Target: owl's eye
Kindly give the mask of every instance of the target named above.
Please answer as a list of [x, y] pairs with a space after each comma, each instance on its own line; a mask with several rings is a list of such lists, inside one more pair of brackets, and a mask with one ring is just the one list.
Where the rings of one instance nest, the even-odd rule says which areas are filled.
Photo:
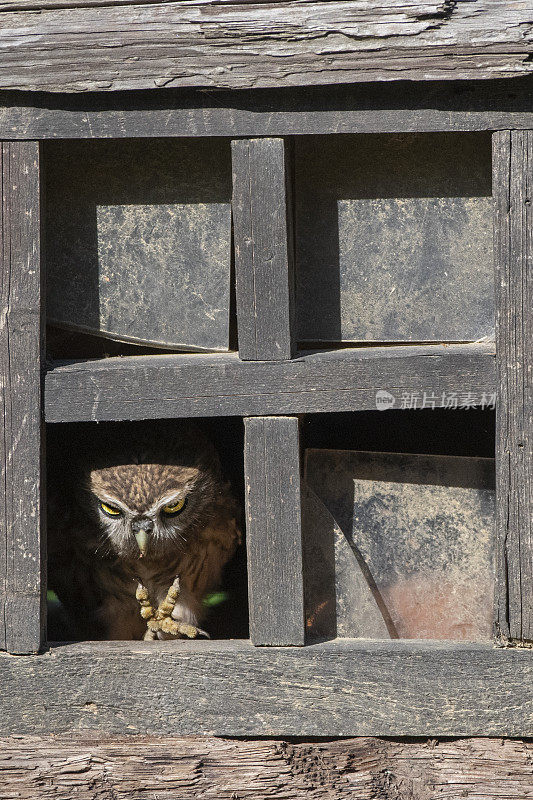
[[108, 504], [109, 503], [100, 502], [100, 508], [106, 515], [110, 517], [114, 517], [121, 516], [122, 512], [118, 507]]
[[186, 500], [183, 498], [174, 503], [164, 506], [162, 510], [164, 514], [168, 516], [172, 516], [176, 515], [183, 510]]

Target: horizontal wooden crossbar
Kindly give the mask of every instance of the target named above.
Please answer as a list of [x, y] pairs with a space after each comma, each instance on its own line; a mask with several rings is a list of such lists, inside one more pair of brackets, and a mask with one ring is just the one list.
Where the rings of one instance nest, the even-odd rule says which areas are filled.
[[15, 657], [0, 653], [0, 684], [2, 688], [2, 734], [47, 734], [77, 729], [103, 732], [191, 735], [282, 735], [301, 736], [388, 735], [435, 736], [493, 735], [526, 736], [533, 735], [533, 651], [497, 648], [489, 644], [435, 643], [431, 642], [338, 640], [299, 648], [258, 648], [245, 641], [185, 642], [111, 642], [59, 645], [39, 656]]
[[76, 95], [12, 91], [0, 91], [0, 139], [116, 138], [212, 136], [235, 137], [256, 137], [318, 134], [440, 132], [533, 128], [532, 76], [511, 81], [505, 80], [448, 82], [444, 81], [380, 83], [285, 89], [244, 90], [239, 92], [190, 90], [126, 91], [109, 93], [93, 92]]
[[429, 401], [441, 408], [443, 396], [455, 393], [464, 399], [470, 394], [472, 404], [486, 404], [495, 389], [495, 352], [493, 343], [362, 348], [316, 352], [286, 362], [243, 362], [236, 354], [139, 356], [72, 363], [56, 366], [47, 373], [45, 381], [45, 417], [48, 422], [123, 420], [234, 415], [252, 416], [377, 409], [376, 394], [381, 389], [395, 397], [394, 408], [401, 408], [403, 394], [418, 396], [418, 408]]

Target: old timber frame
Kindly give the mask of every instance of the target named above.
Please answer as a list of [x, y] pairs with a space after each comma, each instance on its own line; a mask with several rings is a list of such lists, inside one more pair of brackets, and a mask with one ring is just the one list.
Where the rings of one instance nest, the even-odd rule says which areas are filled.
[[[531, 190], [533, 159], [533, 0], [386, 0], [381, 4], [328, 0], [13, 0], [0, 3], [0, 157], [2, 180], [0, 348], [0, 650], [1, 722], [0, 797], [196, 797], [431, 798], [454, 786], [452, 797], [532, 798], [533, 672], [533, 299]], [[468, 384], [481, 393], [498, 392], [496, 447], [498, 509], [495, 536], [498, 556], [493, 643], [332, 641], [305, 645], [302, 611], [301, 534], [299, 507], [300, 414], [372, 410], [376, 391], [391, 386], [408, 392], [422, 385], [437, 392]], [[249, 493], [248, 554], [251, 585], [251, 641], [196, 643], [47, 643], [45, 630], [46, 540], [43, 503], [44, 423], [211, 416], [243, 416]], [[491, 133], [497, 318], [495, 347], [493, 342], [299, 352], [294, 327], [291, 137], [319, 134], [469, 132]], [[227, 137], [232, 140], [233, 206], [239, 352], [47, 363], [44, 352], [42, 228], [42, 142], [51, 139], [118, 139], [149, 137]], [[262, 604], [261, 595], [281, 569], [264, 555], [274, 551], [292, 564], [271, 603]], [[268, 497], [284, 498], [288, 512], [276, 523], [262, 524]], [[361, 737], [327, 742], [305, 741], [305, 737]]]

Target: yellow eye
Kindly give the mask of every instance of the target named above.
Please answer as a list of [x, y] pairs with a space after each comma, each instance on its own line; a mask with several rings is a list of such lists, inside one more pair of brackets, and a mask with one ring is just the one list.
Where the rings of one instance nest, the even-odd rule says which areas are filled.
[[100, 501], [100, 507], [103, 512], [107, 515], [113, 517], [119, 516], [123, 513], [119, 508]]
[[163, 507], [163, 511], [166, 515], [170, 515], [170, 516], [178, 514], [183, 508], [185, 504], [185, 498], [183, 498], [174, 503], [167, 505]]

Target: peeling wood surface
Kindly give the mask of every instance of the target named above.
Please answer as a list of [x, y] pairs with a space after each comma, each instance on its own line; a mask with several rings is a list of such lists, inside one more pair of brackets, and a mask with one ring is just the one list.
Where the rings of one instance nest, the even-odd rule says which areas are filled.
[[513, 77], [533, 72], [533, 64], [529, 57], [533, 42], [533, 10], [531, 0], [472, 0], [468, 2], [446, 0], [384, 0], [378, 8], [367, 2], [304, 0], [280, 3], [232, 2], [208, 0], [130, 4], [60, 3], [58, 8], [50, 2], [28, 4], [21, 0], [12, 7], [25, 10], [9, 10], [5, 2], [0, 9], [0, 86], [4, 88], [58, 91], [141, 89], [167, 86], [249, 88], [403, 79], [415, 80]]
[[453, 642], [337, 640], [301, 647], [256, 647], [246, 641], [107, 642], [57, 645], [42, 655], [17, 657], [0, 653], [0, 685], [2, 689], [1, 734], [37, 735], [90, 730], [105, 733], [246, 736], [533, 736], [533, 656], [532, 650]]
[[41, 287], [40, 252], [40, 147], [38, 142], [0, 142], [0, 172], [2, 180], [0, 243], [0, 549], [0, 645], [15, 653], [30, 653], [39, 650], [44, 626], [42, 576], [45, 558], [41, 530], [41, 464], [43, 459], [41, 421], [41, 318], [40, 309]]
[[521, 740], [483, 739], [407, 742], [363, 738], [324, 742], [261, 740], [242, 741], [210, 738], [131, 737], [93, 738], [79, 734], [73, 737], [45, 738], [29, 737], [0, 739], [0, 800], [59, 800], [109, 798], [116, 800], [142, 800], [147, 797], [162, 800], [202, 800], [214, 797], [224, 800], [266, 800], [274, 797], [289, 800], [434, 800], [445, 798], [462, 798], [466, 800], [526, 800], [533, 797], [533, 743]]
[[[0, 3], [0, 11], [40, 11], [46, 9], [76, 9], [121, 6], [129, 6], [160, 5], [164, 2], [169, 2], [169, 0], [5, 0]], [[208, 0], [213, 5], [237, 5], [245, 3], [249, 5], [262, 4], [272, 5], [278, 3], [283, 3], [287, 0]], [[337, 2], [337, 0], [323, 0], [327, 2]]]
[[395, 409], [400, 407], [403, 392], [413, 393], [422, 399], [422, 392], [434, 392], [441, 403], [444, 392], [471, 392], [478, 405], [486, 404], [495, 390], [495, 373], [494, 342], [475, 344], [341, 349], [304, 354], [289, 362], [243, 362], [236, 354], [135, 356], [57, 365], [47, 373], [45, 380], [45, 414], [47, 422], [86, 421], [232, 415], [254, 416], [376, 409], [376, 392], [383, 389], [395, 395]]
[[497, 490], [500, 594], [497, 611], [501, 633], [517, 640], [533, 641], [533, 315], [533, 215], [531, 209], [533, 157], [533, 131], [511, 131], [494, 134], [495, 250], [497, 305], [497, 367], [499, 395], [497, 409]]

